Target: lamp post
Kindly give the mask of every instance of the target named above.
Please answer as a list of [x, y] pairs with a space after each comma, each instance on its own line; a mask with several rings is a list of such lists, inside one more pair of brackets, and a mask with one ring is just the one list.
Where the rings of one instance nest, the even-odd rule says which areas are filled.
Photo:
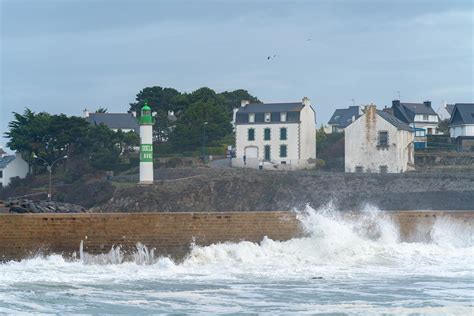
[[203, 161], [206, 162], [206, 148], [205, 150], [206, 142], [206, 127], [208, 123], [207, 121], [203, 123], [203, 151], [202, 149], [203, 155]]
[[48, 161], [43, 158], [40, 157], [35, 154], [33, 154], [33, 156], [34, 158], [42, 160], [47, 166], [47, 169], [49, 173], [49, 185], [48, 196], [48, 200], [51, 201], [52, 195], [52, 169], [55, 163], [62, 159], [66, 159], [68, 156], [66, 155], [56, 159], [50, 164], [49, 165]]

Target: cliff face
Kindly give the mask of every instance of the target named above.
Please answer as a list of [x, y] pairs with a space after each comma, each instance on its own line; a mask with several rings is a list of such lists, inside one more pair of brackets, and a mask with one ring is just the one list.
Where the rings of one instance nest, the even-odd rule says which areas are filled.
[[94, 207], [92, 211], [109, 212], [174, 212], [181, 211], [204, 212], [289, 210], [303, 207], [307, 204], [317, 209], [332, 201], [338, 210], [359, 210], [370, 204], [384, 210], [474, 210], [474, 174], [346, 174], [342, 173], [296, 172], [273, 171], [206, 169], [162, 169], [155, 171], [156, 176], [155, 185], [139, 186], [132, 184], [135, 178], [115, 179], [131, 183], [122, 188], [116, 189], [110, 200], [100, 206]]

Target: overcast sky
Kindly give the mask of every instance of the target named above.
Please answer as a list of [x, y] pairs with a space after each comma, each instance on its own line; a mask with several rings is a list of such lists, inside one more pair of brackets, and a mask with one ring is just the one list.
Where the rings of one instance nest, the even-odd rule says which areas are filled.
[[[299, 101], [304, 95], [309, 97], [317, 112], [318, 125], [327, 122], [334, 109], [351, 105], [374, 102], [379, 107], [390, 104], [400, 90], [402, 101], [420, 102], [431, 99], [435, 111], [443, 100], [450, 102], [474, 102], [473, 56], [474, 10], [473, 1], [279, 1], [194, 1], [79, 1], [1, 0], [1, 105], [0, 132], [5, 133], [12, 111], [22, 112], [27, 107], [39, 111], [80, 115], [85, 107], [92, 111], [104, 105], [111, 112], [125, 112], [143, 87], [158, 85], [189, 92], [204, 86], [220, 91], [242, 88], [266, 102]], [[276, 58], [267, 61], [267, 56], [277, 54]], [[3, 146], [7, 139], [1, 138], [0, 142]]]

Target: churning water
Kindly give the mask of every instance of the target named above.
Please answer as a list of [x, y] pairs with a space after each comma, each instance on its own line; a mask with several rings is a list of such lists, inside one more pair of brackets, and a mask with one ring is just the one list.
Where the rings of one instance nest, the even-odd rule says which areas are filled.
[[0, 313], [53, 313], [62, 314], [79, 313], [136, 314], [165, 313], [214, 314], [218, 313], [297, 314], [334, 313], [372, 315], [377, 314], [468, 315], [474, 313], [474, 251], [471, 227], [444, 218], [437, 221], [430, 233], [431, 240], [417, 243], [399, 242], [397, 227], [382, 215], [374, 211], [368, 211], [356, 219], [343, 218], [329, 209], [316, 211], [309, 208], [298, 215], [310, 236], [282, 242], [265, 239], [258, 244], [249, 242], [215, 244], [207, 247], [195, 246], [184, 262], [176, 263], [167, 258], [154, 258], [154, 252], [139, 244], [133, 261], [126, 263], [119, 248], [112, 249], [108, 255], [94, 256], [80, 252], [80, 259], [68, 261], [56, 255], [0, 264]]

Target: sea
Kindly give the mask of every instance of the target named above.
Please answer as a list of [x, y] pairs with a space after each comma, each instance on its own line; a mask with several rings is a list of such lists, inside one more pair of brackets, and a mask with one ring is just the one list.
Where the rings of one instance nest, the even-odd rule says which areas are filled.
[[240, 315], [306, 315], [474, 315], [474, 254], [472, 226], [443, 218], [438, 219], [427, 237], [415, 242], [402, 242], [398, 233], [398, 227], [383, 213], [370, 206], [357, 219], [344, 216], [329, 206], [319, 210], [307, 208], [298, 212], [298, 216], [307, 233], [306, 237], [283, 241], [277, 241], [265, 238], [259, 242], [220, 243], [207, 246], [194, 245], [186, 258], [178, 262], [166, 257], [155, 257], [153, 250], [138, 243], [135, 255], [127, 259], [117, 246], [104, 255], [91, 255], [84, 252], [79, 244], [76, 259], [66, 259], [59, 255], [39, 256], [16, 262], [0, 263], [0, 314], [101, 314]]

